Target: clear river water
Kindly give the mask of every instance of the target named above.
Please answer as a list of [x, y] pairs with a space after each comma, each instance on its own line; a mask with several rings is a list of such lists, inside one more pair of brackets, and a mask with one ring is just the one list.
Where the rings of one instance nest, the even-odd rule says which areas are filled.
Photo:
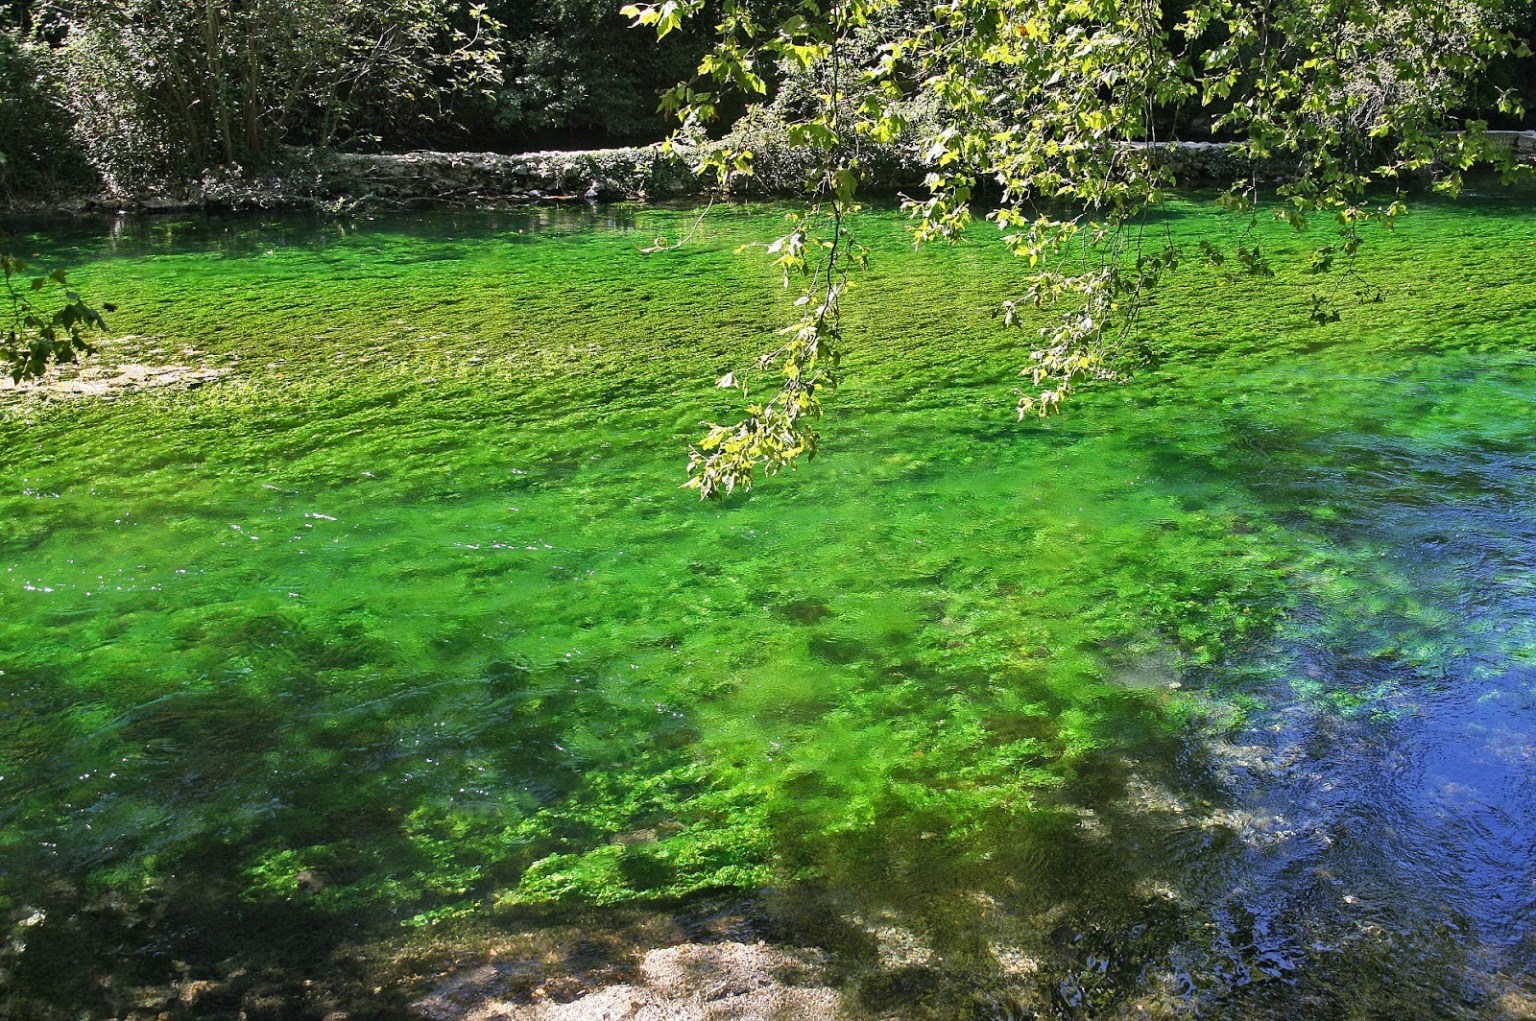
[[[821, 457], [718, 505], [681, 490], [686, 445], [733, 408], [713, 381], [768, 346], [791, 310], [759, 249], [783, 224], [776, 207], [648, 208], [175, 219], [18, 228], [10, 244], [67, 266], [87, 297], [117, 305], [100, 360], [229, 370], [209, 384], [76, 399], [0, 394], [0, 1017], [408, 1017], [434, 977], [498, 941], [564, 975], [575, 1000], [653, 945], [726, 938], [816, 950], [850, 1018], [1536, 1018], [1536, 208], [1528, 197], [1428, 203], [1363, 248], [1357, 275], [1306, 275], [1305, 254], [1331, 238], [1259, 223], [1275, 280], [1227, 279], [1188, 260], [1144, 316], [1162, 360], [1125, 385], [1092, 387], [1050, 422], [1015, 422], [1012, 404], [1034, 331], [1008, 331], [991, 314], [1022, 275], [982, 228], [960, 246], [912, 251], [896, 211], [866, 212], [860, 229], [874, 259], [848, 300], [847, 384], [831, 399]], [[1245, 228], [1195, 196], [1173, 203], [1154, 225], [1182, 245], [1235, 243]], [[1314, 293], [1339, 301], [1339, 323], [1309, 321]]]

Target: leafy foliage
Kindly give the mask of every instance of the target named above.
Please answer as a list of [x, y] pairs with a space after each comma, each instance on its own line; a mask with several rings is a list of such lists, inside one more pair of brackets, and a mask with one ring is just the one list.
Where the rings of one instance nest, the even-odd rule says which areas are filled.
[[0, 15], [0, 197], [45, 194], [90, 181], [83, 154], [70, 134], [72, 121], [61, 75], [61, 63], [53, 49], [32, 39], [18, 29], [7, 29]]
[[487, 4], [488, 10], [504, 24], [503, 80], [484, 104], [482, 133], [536, 139], [577, 135], [649, 144], [667, 133], [665, 120], [656, 112], [657, 96], [691, 71], [706, 48], [707, 40], [697, 32], [671, 37], [665, 46], [655, 46], [629, 29], [614, 0], [552, 0], [535, 4], [507, 0]]
[[[0, 254], [0, 269], [10, 307], [10, 321], [0, 339], [0, 354], [13, 381], [19, 381], [41, 375], [52, 363], [75, 362], [79, 355], [93, 352], [89, 339], [94, 331], [105, 331], [106, 325], [99, 313], [84, 302], [80, 295], [68, 288], [66, 271], [56, 270], [44, 276], [31, 277], [24, 288], [18, 290], [19, 277], [29, 269], [27, 263], [8, 255]], [[64, 302], [53, 309], [38, 304], [37, 299], [50, 288], [62, 290]]]
[[[865, 171], [861, 144], [898, 138], [914, 130], [913, 106], [923, 105], [919, 149], [928, 168], [925, 197], [907, 201], [917, 242], [959, 240], [983, 195], [996, 201], [987, 216], [1026, 268], [1020, 298], [999, 310], [1013, 324], [1020, 304], [1055, 308], [1060, 315], [1039, 333], [1016, 405], [1020, 417], [1051, 414], [1084, 381], [1120, 378], [1147, 357], [1135, 327], [1146, 298], [1185, 255], [1149, 233], [1148, 216], [1176, 182], [1157, 145], [1167, 111], [1195, 106], [1254, 163], [1279, 160], [1290, 168], [1273, 214], [1304, 230], [1319, 213], [1337, 220], [1340, 252], [1352, 259], [1366, 224], [1392, 225], [1403, 204], [1370, 202], [1373, 189], [1429, 172], [1447, 192], [1459, 190], [1465, 170], [1486, 161], [1509, 175], [1517, 171], [1510, 149], [1486, 138], [1486, 121], [1454, 117], [1483, 70], [1496, 59], [1531, 55], [1513, 33], [1499, 0], [1416, 0], [1388, 5], [1372, 0], [1200, 0], [1172, 18], [1153, 0], [944, 0], [930, 4], [883, 0], [807, 0], [766, 18], [757, 5], [727, 1], [722, 7], [715, 48], [668, 98], [684, 140], [697, 137], [730, 91], [765, 96], [776, 71], [815, 79], [814, 99], [787, 128], [791, 144], [814, 156], [806, 214], [770, 249], [790, 279], [806, 285], [795, 304], [811, 313], [787, 331], [793, 339], [755, 366], [782, 374], [778, 396], [751, 404], [738, 426], [712, 425], [690, 457], [690, 485], [707, 498], [752, 485], [754, 468], [776, 471], [816, 451], [820, 394], [836, 384], [838, 303], [859, 253], [849, 226]], [[625, 12], [664, 38], [704, 11], [702, 0], [629, 5]], [[1266, 255], [1245, 236], [1230, 254], [1208, 249], [1204, 261], [1271, 276]], [[1256, 225], [1262, 190], [1256, 173], [1221, 198], [1224, 205]], [[706, 156], [700, 169], [723, 177], [750, 171], [752, 152], [727, 150]], [[1506, 115], [1521, 113], [1519, 96], [1505, 89], [1495, 102]], [[1311, 268], [1327, 272], [1334, 253], [1320, 250]]]
[[491, 87], [499, 81], [497, 23], [483, 8], [449, 0], [325, 0], [304, 4], [224, 0], [91, 2], [76, 7], [68, 27], [70, 88], [80, 132], [109, 185], [150, 185], [218, 165], [262, 161], [277, 142], [367, 143], [386, 135], [400, 141], [450, 116], [457, 97]]
[[61, 6], [20, 0], [0, 14], [0, 143], [12, 161], [0, 169], [0, 187], [14, 195], [49, 199], [63, 191], [101, 185], [124, 192], [172, 189], [215, 167], [227, 178], [282, 162], [281, 144], [363, 149], [481, 145], [503, 149], [596, 142], [650, 143], [665, 134], [667, 124], [657, 110], [657, 97], [696, 64], [707, 43], [701, 32], [656, 47], [632, 31], [612, 0], [556, 0], [550, 3], [456, 0], [320, 0], [312, 5], [238, 0], [86, 0]]

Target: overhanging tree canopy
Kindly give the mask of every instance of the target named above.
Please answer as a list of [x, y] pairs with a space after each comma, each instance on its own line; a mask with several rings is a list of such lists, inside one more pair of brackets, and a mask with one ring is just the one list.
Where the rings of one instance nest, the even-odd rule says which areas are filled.
[[[1322, 214], [1338, 220], [1341, 237], [1314, 253], [1314, 270], [1356, 255], [1366, 223], [1390, 225], [1403, 208], [1400, 200], [1370, 201], [1383, 184], [1431, 174], [1439, 188], [1455, 192], [1466, 170], [1485, 162], [1515, 174], [1514, 154], [1465, 111], [1480, 102], [1513, 116], [1523, 112], [1513, 91], [1477, 94], [1493, 61], [1531, 55], [1504, 0], [1194, 0], [1175, 8], [1153, 0], [810, 0], [791, 2], [667, 0], [626, 6], [625, 12], [663, 37], [709, 9], [720, 13], [715, 47], [665, 103], [681, 120], [680, 142], [696, 139], [728, 90], [762, 96], [786, 76], [812, 81], [814, 98], [787, 123], [788, 143], [817, 154], [804, 209], [770, 249], [788, 284], [799, 282], [798, 318], [748, 372], [725, 375], [719, 385], [741, 389], [749, 403], [740, 422], [712, 426], [690, 455], [689, 484], [705, 497], [722, 495], [815, 453], [822, 394], [837, 384], [840, 306], [850, 269], [864, 258], [852, 231], [868, 144], [905, 140], [927, 166], [926, 196], [906, 200], [918, 242], [956, 239], [984, 193], [1004, 242], [1025, 266], [1018, 299], [1001, 310], [1011, 324], [1022, 303], [1057, 308], [1029, 357], [1018, 415], [1050, 414], [1082, 381], [1122, 376], [1142, 355], [1134, 324], [1140, 300], [1188, 256], [1263, 276], [1271, 271], [1257, 243], [1185, 253], [1144, 233], [1145, 217], [1177, 182], [1164, 157], [1161, 134], [1198, 110], [1214, 137], [1229, 140], [1250, 166], [1283, 167], [1273, 213], [1300, 228]], [[752, 152], [701, 146], [701, 171], [725, 179], [751, 170]], [[1256, 216], [1260, 183], [1256, 172], [1221, 195], [1224, 206]], [[770, 398], [752, 400], [748, 380], [759, 373], [779, 377]], [[1319, 303], [1313, 316], [1332, 319], [1337, 311]]]

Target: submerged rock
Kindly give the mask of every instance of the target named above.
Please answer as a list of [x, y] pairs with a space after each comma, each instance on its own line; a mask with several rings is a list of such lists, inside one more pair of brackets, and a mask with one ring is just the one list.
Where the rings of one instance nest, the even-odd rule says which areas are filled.
[[315, 895], [325, 890], [329, 884], [327, 878], [321, 873], [312, 869], [306, 869], [297, 873], [294, 878], [295, 885], [301, 891], [307, 894]]
[[[826, 956], [820, 951], [736, 942], [692, 943], [648, 951], [632, 980], [582, 990], [566, 988], [553, 980], [539, 984], [528, 995], [502, 999], [495, 989], [501, 970], [490, 967], [454, 977], [412, 1005], [422, 1017], [436, 1021], [711, 1021], [821, 1021], [843, 1015], [842, 995], [828, 984]], [[511, 970], [524, 974], [532, 964]]]
[[8, 377], [0, 378], [0, 392], [33, 393], [55, 398], [110, 398], [139, 391], [173, 388], [192, 390], [224, 378], [232, 371], [226, 368], [194, 367], [175, 365], [152, 365], [129, 363], [115, 366], [89, 365], [73, 374], [66, 375], [56, 370], [40, 379], [14, 383]]
[[697, 192], [698, 184], [682, 159], [653, 147], [505, 155], [493, 153], [421, 151], [389, 155], [341, 153], [314, 151], [302, 154], [315, 168], [314, 189], [317, 197], [337, 200], [366, 195], [372, 204], [423, 201], [475, 205], [503, 202], [573, 201], [621, 198], [640, 199], [687, 195]]

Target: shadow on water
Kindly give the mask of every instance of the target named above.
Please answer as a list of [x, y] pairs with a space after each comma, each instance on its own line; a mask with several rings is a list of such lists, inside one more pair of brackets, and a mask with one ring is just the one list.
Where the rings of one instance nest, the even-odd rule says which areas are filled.
[[[1530, 515], [1532, 478], [1528, 454], [1494, 437], [1445, 430], [1429, 440], [1404, 433], [1255, 421], [1236, 414], [1220, 423], [1226, 438], [1216, 446], [1156, 444], [1149, 456], [1169, 479], [1215, 479], [1234, 504], [1261, 507], [1263, 516], [1313, 536], [1326, 557], [1300, 573], [1298, 599], [1273, 640], [1193, 679], [1217, 693], [1239, 692], [1262, 703], [1242, 727], [1194, 746], [1185, 765], [1211, 809], [1198, 815], [1202, 827], [1224, 833], [1224, 852], [1188, 844], [1178, 886], [1190, 933], [1159, 966], [1163, 982], [1192, 1008], [1223, 1017], [1532, 1017], [1536, 948], [1530, 921], [1536, 911], [1536, 838], [1529, 806], [1536, 779], [1536, 669], [1529, 664], [1535, 604], [1529, 585], [1536, 526]], [[1439, 398], [1447, 387], [1427, 382], [1377, 383], [1376, 411], [1395, 401]]]
[[[1348, 716], [1295, 701], [1256, 716], [1254, 725], [1211, 746], [1206, 767], [1229, 807], [1216, 815], [1244, 849], [1241, 854], [1204, 860], [1190, 878], [1190, 895], [1203, 905], [1220, 937], [1211, 949], [1247, 949], [1253, 964], [1222, 1013], [1242, 1017], [1347, 1016], [1351, 1004], [1365, 1016], [1422, 1017], [1522, 1016], [1500, 999], [1529, 991], [1535, 957], [1528, 922], [1536, 905], [1536, 856], [1526, 803], [1536, 784], [1536, 708], [1529, 669], [1486, 678], [1425, 679], [1377, 661], [1311, 652], [1302, 669], [1338, 685], [1389, 685], [1394, 694], [1375, 714]], [[1204, 991], [1193, 977], [1211, 971], [1208, 957], [1184, 947], [1181, 960], [1197, 1002]]]
[[[823, 981], [841, 988], [850, 1017], [937, 1019], [1207, 1017], [1234, 1018], [1529, 1018], [1533, 945], [1528, 928], [1536, 869], [1524, 803], [1533, 785], [1530, 675], [1493, 679], [1493, 688], [1441, 686], [1412, 710], [1391, 718], [1351, 717], [1296, 701], [1255, 715], [1249, 725], [1209, 742], [1186, 743], [1152, 718], [1123, 730], [1114, 753], [1090, 759], [1066, 787], [1031, 810], [977, 819], [977, 833], [945, 839], [942, 818], [899, 817], [840, 843], [822, 836], [786, 849], [802, 866], [819, 865], [823, 880], [732, 901], [700, 900], [637, 925], [630, 914], [582, 912], [508, 919], [507, 928], [623, 933], [612, 961], [632, 970], [646, 949], [684, 942], [759, 941], [819, 949], [829, 956]], [[572, 997], [621, 978], [587, 975], [556, 953], [536, 978], [494, 970], [454, 989], [465, 1003], [522, 1004], [536, 1018], [533, 985], [573, 975]], [[1486, 694], [1526, 689], [1514, 707]], [[1361, 663], [1332, 662], [1340, 675], [1365, 670]], [[533, 955], [537, 940], [514, 945], [513, 955]]]
[[[415, 996], [449, 981], [462, 1009], [502, 999], [515, 1019], [639, 976], [648, 949], [691, 943], [813, 948], [849, 1015], [882, 1018], [1522, 1018], [1533, 1011], [1536, 833], [1526, 805], [1536, 785], [1536, 568], [1526, 383], [1495, 394], [1454, 373], [1403, 381], [1339, 376], [1324, 407], [1293, 400], [1286, 367], [1244, 378], [1251, 405], [1206, 402], [1181, 418], [1134, 394], [1153, 429], [1068, 425], [1019, 434], [1010, 422], [956, 413], [929, 437], [909, 433], [942, 399], [918, 394], [903, 416], [848, 415], [868, 447], [838, 463], [859, 498], [808, 472], [800, 488], [706, 512], [637, 500], [635, 478], [561, 423], [508, 453], [492, 422], [524, 412], [523, 428], [585, 395], [611, 405], [610, 379], [485, 402], [478, 383], [363, 412], [274, 395], [271, 441], [227, 456], [237, 470], [297, 459], [279, 498], [223, 476], [201, 494], [217, 510], [137, 541], [91, 525], [92, 503], [34, 525], [15, 553], [26, 577], [106, 572], [74, 561], [96, 539], [121, 561], [123, 586], [94, 603], [64, 586], [29, 604], [28, 655], [0, 674], [0, 873], [8, 942], [0, 946], [0, 1014], [21, 1018], [410, 1017]], [[135, 240], [149, 250], [222, 250], [196, 232]], [[1483, 419], [1422, 422], [1472, 396], [1500, 402]], [[178, 540], [206, 578], [144, 565]], [[348, 429], [333, 453], [325, 425], [310, 452], [302, 430], [325, 409]], [[458, 254], [453, 217], [426, 217], [423, 236]], [[251, 253], [273, 238], [254, 230], [228, 247]], [[629, 456], [654, 436], [618, 440]], [[1249, 608], [1267, 623], [1241, 632]]]
[[[1536, 783], [1536, 667], [1510, 664], [1534, 617], [1524, 582], [1536, 542], [1520, 475], [1501, 451], [1441, 459], [1433, 451], [1261, 430], [1232, 419], [1224, 467], [1183, 449], [1154, 448], [1155, 471], [1206, 484], [1316, 534], [1329, 555], [1274, 637], [1206, 669], [1107, 648], [1112, 682], [1091, 698], [1038, 696], [1027, 712], [932, 717], [934, 728], [980, 726], [970, 747], [1008, 748], [1004, 770], [980, 776], [919, 759], [885, 768], [872, 794], [837, 764], [775, 772], [763, 819], [781, 872], [805, 881], [722, 900], [706, 881], [643, 911], [512, 907], [500, 916], [500, 931], [533, 931], [514, 952], [554, 955], [541, 971], [498, 969], [460, 995], [533, 1002], [533, 989], [564, 988], [574, 998], [631, 974], [646, 947], [681, 941], [760, 940], [820, 949], [852, 1015], [922, 1018], [1290, 1017], [1497, 1018], [1530, 1016], [1536, 859], [1528, 802]], [[613, 838], [582, 809], [583, 783], [610, 770], [623, 786], [635, 734], [652, 735], [645, 772], [682, 791], [709, 785], [693, 768], [701, 723], [685, 715], [659, 729], [655, 706], [595, 683], [610, 667], [499, 661], [464, 680], [383, 679], [336, 702], [326, 680], [390, 665], [390, 654], [363, 631], [318, 635], [298, 619], [256, 610], [227, 622], [218, 639], [234, 665], [259, 648], [266, 668], [135, 704], [102, 728], [87, 696], [71, 705], [66, 674], [7, 672], [7, 781], [32, 796], [6, 814], [35, 838], [6, 846], [7, 880], [36, 879], [13, 913], [10, 948], [1, 956], [11, 1017], [320, 1017], [333, 1008], [380, 1017], [412, 1015], [408, 986], [379, 984], [378, 933], [400, 922], [395, 903], [452, 909], [512, 884], [536, 860], [608, 840], [621, 883], [644, 890], [678, 885], [667, 834], [699, 825], [678, 802], [637, 803]], [[842, 636], [836, 603], [763, 593], [774, 617], [804, 632], [812, 656], [864, 677], [869, 697], [946, 698], [983, 707], [998, 683], [1029, 690], [1030, 678], [930, 668]], [[1257, 705], [1242, 724], [1215, 732], [1170, 723], [1173, 684], [1222, 696], [1239, 690]], [[837, 728], [831, 694], [779, 711]], [[137, 775], [131, 795], [99, 778], [118, 771]], [[578, 949], [594, 937], [609, 941], [601, 955]], [[555, 822], [518, 832], [535, 811]], [[1315, 505], [1335, 508], [1321, 519], [1296, 515]]]
[[[14, 784], [31, 795], [6, 821], [23, 821], [33, 841], [10, 841], [6, 859], [8, 890], [22, 895], [1, 960], [7, 1017], [318, 1017], [335, 1008], [356, 1016], [404, 1016], [410, 1005], [359, 949], [400, 920], [391, 902], [443, 903], [444, 891], [411, 886], [412, 874], [441, 875], [439, 854], [476, 864], [459, 895], [483, 896], [550, 851], [591, 841], [591, 823], [575, 811], [553, 831], [499, 845], [476, 844], [473, 801], [445, 802], [442, 782], [413, 783], [419, 752], [401, 727], [450, 701], [461, 715], [450, 732], [435, 731], [430, 762], [476, 759], [475, 782], [494, 790], [502, 814], [507, 791], [522, 789], [527, 806], [558, 808], [598, 763], [590, 735], [608, 733], [627, 742], [644, 724], [596, 693], [585, 693], [572, 673], [507, 662], [445, 693], [405, 689], [334, 718], [321, 713], [321, 695], [292, 685], [281, 700], [235, 686], [156, 698], [98, 731], [7, 734]], [[671, 925], [686, 936], [695, 917], [731, 918], [732, 933], [827, 947], [869, 1010], [925, 1005], [939, 1016], [989, 990], [998, 998], [1043, 955], [1064, 954], [1077, 974], [1050, 995], [1094, 1003], [1114, 956], [1116, 978], [1167, 934], [1155, 920], [1170, 910], [1121, 840], [1104, 841], [1103, 827], [1120, 828], [1115, 811], [1101, 818], [1072, 804], [1000, 804], [981, 813], [955, 804], [939, 782], [913, 769], [905, 794], [873, 808], [874, 824], [843, 835], [795, 802], [815, 795], [816, 780], [788, 788], [769, 809], [787, 866], [825, 876], [818, 884], [744, 900], [683, 899]], [[1103, 715], [1104, 738], [1156, 744], [1167, 755], [1176, 745], [1153, 709], [1132, 696]], [[662, 889], [676, 877], [650, 832], [617, 843], [627, 881]], [[1123, 764], [1084, 758], [1073, 797], [1113, 804], [1128, 780]], [[1060, 754], [1058, 728], [1043, 716], [1022, 721], [999, 718], [997, 740], [1037, 739], [1042, 762]], [[459, 812], [463, 849], [422, 840], [420, 816]], [[250, 873], [253, 848], [311, 847], [309, 857], [271, 856], [263, 876]], [[683, 765], [694, 736], [662, 734], [662, 756]], [[1015, 945], [1041, 915], [1059, 916], [1041, 945]], [[632, 912], [585, 917], [590, 930], [615, 932]], [[111, 792], [118, 771], [137, 775], [133, 792]], [[554, 908], [533, 916], [547, 926], [568, 915]], [[585, 758], [560, 750], [586, 740]]]

